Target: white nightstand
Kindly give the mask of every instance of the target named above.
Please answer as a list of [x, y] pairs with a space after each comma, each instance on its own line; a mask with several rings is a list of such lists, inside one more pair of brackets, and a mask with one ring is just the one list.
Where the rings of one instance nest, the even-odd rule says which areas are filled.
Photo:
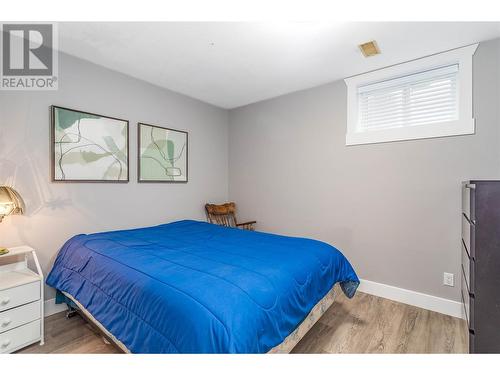
[[[27, 246], [9, 248], [9, 253], [0, 256], [0, 353], [10, 353], [39, 341], [40, 345], [44, 345], [44, 297], [43, 276], [35, 250]], [[32, 271], [28, 266], [28, 259], [31, 255], [33, 259], [37, 272]]]

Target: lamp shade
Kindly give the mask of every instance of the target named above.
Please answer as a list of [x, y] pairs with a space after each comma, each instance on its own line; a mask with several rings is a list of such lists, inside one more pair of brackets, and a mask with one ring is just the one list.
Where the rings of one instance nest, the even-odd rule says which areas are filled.
[[20, 195], [13, 188], [6, 186], [0, 186], [0, 222], [4, 216], [15, 214], [23, 214], [25, 209], [24, 201]]

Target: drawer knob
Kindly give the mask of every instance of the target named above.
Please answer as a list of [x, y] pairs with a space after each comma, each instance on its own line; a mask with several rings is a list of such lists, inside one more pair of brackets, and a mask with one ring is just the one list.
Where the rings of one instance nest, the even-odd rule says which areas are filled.
[[6, 319], [1, 323], [1, 327], [5, 327], [9, 325], [11, 323], [11, 319], [8, 318]]
[[2, 348], [6, 348], [7, 347], [11, 344], [11, 340], [10, 339], [6, 339], [8, 340], [3, 341], [1, 345]]
[[10, 302], [10, 298], [9, 297], [5, 297], [0, 303], [1, 305], [5, 305], [9, 303]]

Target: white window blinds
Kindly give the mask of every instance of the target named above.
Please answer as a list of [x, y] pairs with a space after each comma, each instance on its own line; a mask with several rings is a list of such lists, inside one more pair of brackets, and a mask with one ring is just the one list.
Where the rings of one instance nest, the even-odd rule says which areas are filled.
[[458, 120], [459, 115], [458, 102], [458, 84], [459, 64], [442, 67], [358, 87], [358, 123], [357, 128], [358, 132], [425, 125]]

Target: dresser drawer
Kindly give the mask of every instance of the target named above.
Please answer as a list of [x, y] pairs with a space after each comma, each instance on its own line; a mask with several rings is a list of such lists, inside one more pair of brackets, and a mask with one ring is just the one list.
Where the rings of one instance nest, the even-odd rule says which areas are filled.
[[463, 182], [462, 185], [462, 210], [471, 221], [475, 222], [476, 217], [475, 216], [475, 185], [473, 184]]
[[470, 295], [473, 294], [471, 291], [470, 285], [465, 273], [464, 265], [462, 263], [461, 269], [462, 267], [462, 282], [461, 287], [464, 292]]
[[[465, 312], [466, 318], [467, 323], [470, 330], [474, 331], [474, 298], [469, 295], [466, 289], [467, 288], [462, 287], [461, 293], [462, 295], [462, 299]], [[463, 284], [463, 279], [462, 282]]]
[[473, 331], [469, 331], [468, 338], [468, 343], [469, 353], [475, 353], [475, 334]]
[[38, 319], [40, 319], [40, 301], [36, 301], [19, 307], [4, 311], [0, 313], [0, 333], [1, 333], [20, 326]]
[[465, 214], [462, 214], [462, 239], [468, 252], [469, 256], [473, 259], [475, 259], [475, 224], [471, 223]]
[[0, 353], [9, 353], [14, 351], [29, 344], [41, 339], [41, 324], [40, 319], [32, 322], [10, 330], [0, 334]]
[[462, 239], [461, 243], [462, 251], [462, 270], [468, 289], [470, 293], [474, 294], [475, 290], [474, 285], [474, 261], [470, 259], [470, 257], [463, 241]]
[[35, 301], [40, 299], [40, 281], [35, 282], [0, 291], [0, 312], [28, 303]]

